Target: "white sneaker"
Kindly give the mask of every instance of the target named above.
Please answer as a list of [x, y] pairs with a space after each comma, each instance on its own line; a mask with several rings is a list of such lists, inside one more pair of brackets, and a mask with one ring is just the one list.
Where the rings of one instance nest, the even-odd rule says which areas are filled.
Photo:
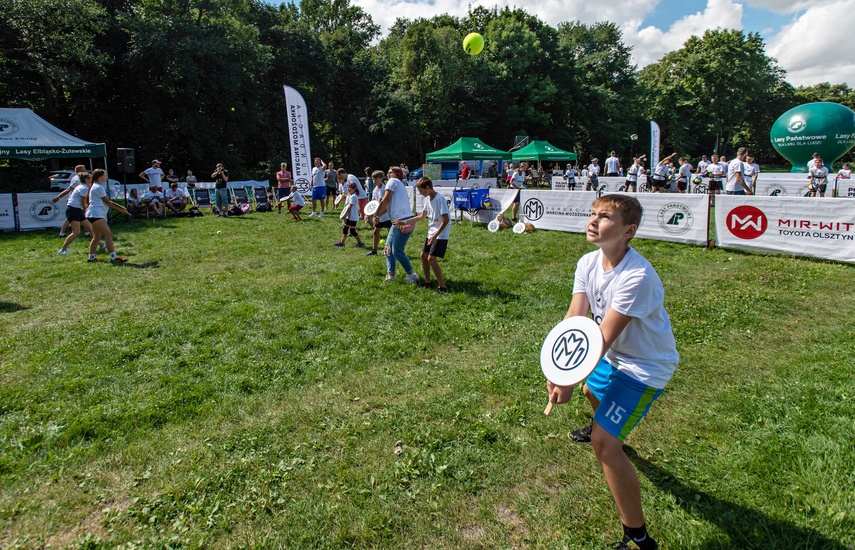
[[385, 281], [390, 282], [388, 281], [393, 281], [395, 280], [395, 276], [392, 274], [388, 274], [388, 272], [385, 278]]
[[324, 213], [323, 211], [319, 213], [318, 216], [319, 217], [324, 217]]
[[60, 249], [58, 252], [59, 255], [66, 255], [71, 254], [69, 253], [71, 252], [66, 249]]
[[309, 216], [310, 217], [314, 217], [316, 216], [316, 212], [313, 211]]
[[412, 273], [407, 275], [406, 278], [407, 283], [413, 284], [417, 284], [420, 280], [420, 277], [414, 272]]

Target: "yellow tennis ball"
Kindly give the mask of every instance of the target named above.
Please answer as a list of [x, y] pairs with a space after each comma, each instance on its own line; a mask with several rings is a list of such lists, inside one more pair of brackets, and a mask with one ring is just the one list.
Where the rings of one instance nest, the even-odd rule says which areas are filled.
[[380, 239], [379, 244], [379, 246], [385, 246], [386, 240], [384, 239]]
[[466, 36], [463, 41], [463, 48], [466, 53], [470, 55], [477, 55], [483, 50], [484, 44], [484, 39], [482, 35], [473, 32]]

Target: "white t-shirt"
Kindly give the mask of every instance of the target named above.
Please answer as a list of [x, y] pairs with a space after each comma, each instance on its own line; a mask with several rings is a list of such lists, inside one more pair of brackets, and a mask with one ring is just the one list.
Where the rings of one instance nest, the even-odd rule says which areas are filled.
[[744, 170], [744, 163], [737, 158], [731, 161], [729, 164], [727, 172], [727, 180], [725, 190], [731, 192], [745, 190], [739, 183], [735, 174], [743, 174]]
[[92, 184], [89, 194], [89, 204], [84, 215], [88, 218], [92, 218], [96, 219], [101, 218], [106, 218], [109, 208], [103, 199], [107, 197], [106, 188], [97, 182]]
[[[384, 183], [379, 186], [375, 186], [372, 192], [372, 200], [376, 200], [379, 202], [383, 197], [385, 193], [386, 187]], [[391, 219], [387, 211], [386, 213], [379, 217], [379, 221], [388, 221]]]
[[[429, 238], [436, 234], [443, 220], [443, 215], [449, 215], [448, 205], [446, 199], [441, 194], [437, 193], [433, 199], [429, 200], [425, 200], [423, 212], [426, 212], [429, 224], [427, 236]], [[449, 239], [451, 226], [449, 218], [449, 222], [438, 235], [438, 239], [443, 240]]]
[[577, 171], [575, 168], [570, 168], [565, 172], [564, 176], [568, 183], [575, 183], [576, 179]]
[[851, 177], [851, 169], [841, 169], [838, 173], [838, 178], [843, 179], [850, 179]]
[[642, 169], [640, 166], [634, 163], [630, 168], [627, 173], [627, 181], [634, 183], [637, 183], [638, 174]]
[[692, 175], [692, 167], [690, 163], [686, 163], [679, 167], [679, 180], [682, 181], [688, 182]]
[[654, 176], [658, 179], [668, 179], [669, 175], [670, 166], [664, 162], [657, 165], [654, 171]]
[[313, 187], [326, 187], [325, 175], [323, 167], [314, 166], [312, 170]]
[[392, 192], [391, 201], [388, 208], [389, 218], [396, 221], [407, 219], [413, 216], [412, 206], [411, 206], [405, 184], [399, 179], [393, 177], [388, 180], [386, 187], [386, 192]]
[[171, 188], [166, 190], [165, 195], [167, 200], [179, 200], [183, 199], [184, 195], [183, 191], [179, 186], [174, 192]]
[[723, 166], [719, 163], [711, 163], [708, 167], [712, 179], [716, 180], [720, 180], [723, 176], [725, 172]]
[[600, 165], [590, 164], [587, 169], [589, 178], [590, 177], [595, 177], [599, 175], [600, 171]]
[[710, 165], [710, 162], [705, 160], [700, 160], [698, 166], [698, 173], [702, 174], [706, 173], [707, 169]]
[[303, 196], [300, 192], [296, 190], [296, 187], [292, 188], [295, 190], [289, 197], [292, 202], [292, 205], [301, 206], [305, 206], [305, 200]]
[[82, 183], [78, 180], [77, 184], [75, 185], [74, 189], [70, 194], [67, 204], [67, 206], [76, 208], [83, 209], [83, 197], [87, 196], [89, 189], [86, 184]]
[[815, 161], [817, 160], [813, 158], [809, 161], [808, 160], [807, 167], [809, 174], [811, 170], [816, 167]]
[[368, 196], [362, 184], [358, 178], [354, 175], [348, 174], [347, 178], [347, 182], [351, 184], [351, 182], [355, 184], [357, 188], [357, 199], [367, 199]]
[[153, 191], [149, 190], [143, 195], [143, 199], [152, 202], [162, 202], [163, 198], [163, 194], [158, 191]]
[[758, 163], [743, 163], [743, 177], [749, 187], [751, 187], [754, 181], [759, 174], [760, 170]]
[[143, 172], [148, 176], [150, 185], [156, 185], [160, 187], [162, 182], [163, 172], [160, 168], [150, 167]]
[[524, 182], [525, 180], [525, 174], [517, 171], [515, 171], [511, 177], [510, 185], [517, 189], [521, 189], [525, 188]]
[[75, 174], [71, 179], [69, 183], [69, 187], [73, 189], [77, 187], [80, 183], [80, 179], [78, 174]]
[[609, 308], [633, 318], [606, 353], [605, 357], [614, 367], [642, 383], [659, 389], [664, 388], [676, 369], [679, 359], [669, 317], [664, 307], [664, 290], [660, 279], [650, 263], [631, 247], [618, 266], [607, 272], [603, 268], [602, 250], [597, 250], [584, 255], [577, 263], [573, 293], [585, 293], [595, 320], [599, 325]]
[[608, 157], [605, 162], [606, 173], [618, 173], [619, 169], [619, 159], [616, 157]]
[[813, 177], [813, 181], [815, 185], [817, 185], [825, 183], [829, 172], [827, 167], [823, 165], [821, 168], [814, 167], [810, 171], [810, 173]]
[[[345, 203], [343, 207], [343, 213], [346, 209], [347, 213], [344, 219], [348, 221], [358, 221], [359, 217], [358, 198], [356, 194], [348, 194], [346, 198]], [[348, 209], [348, 204], [350, 206]]]

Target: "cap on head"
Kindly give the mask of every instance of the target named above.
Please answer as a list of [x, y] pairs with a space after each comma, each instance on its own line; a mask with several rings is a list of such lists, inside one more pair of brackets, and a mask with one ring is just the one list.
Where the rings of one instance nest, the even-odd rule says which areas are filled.
[[156, 159], [151, 162], [152, 165], [158, 164], [156, 165], [160, 165], [162, 163], [158, 160]]

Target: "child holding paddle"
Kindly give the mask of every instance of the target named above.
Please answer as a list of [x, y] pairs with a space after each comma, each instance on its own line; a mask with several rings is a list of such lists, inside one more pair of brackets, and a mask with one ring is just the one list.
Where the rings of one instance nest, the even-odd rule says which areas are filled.
[[434, 190], [432, 180], [423, 176], [417, 183], [416, 187], [417, 191], [424, 199], [424, 205], [421, 213], [409, 220], [412, 224], [426, 218], [429, 224], [428, 234], [421, 255], [425, 286], [431, 286], [431, 270], [439, 286], [435, 291], [440, 294], [449, 292], [437, 259], [444, 258], [450, 234], [450, 217], [447, 203], [445, 198]]
[[[604, 355], [586, 380], [583, 391], [595, 413], [592, 424], [568, 434], [573, 441], [592, 444], [621, 517], [624, 536], [615, 548], [657, 549], [659, 545], [647, 533], [641, 502], [639, 481], [633, 465], [623, 451], [623, 442], [635, 426], [647, 413], [653, 401], [658, 398], [677, 367], [679, 357], [669, 318], [664, 307], [664, 291], [661, 281], [650, 263], [629, 245], [642, 218], [642, 207], [636, 198], [626, 195], [606, 195], [595, 200], [587, 226], [587, 241], [600, 248], [583, 256], [577, 263], [572, 300], [566, 318], [592, 315], [602, 334]], [[547, 382], [550, 403], [566, 403], [573, 392], [574, 386], [560, 386]]]

